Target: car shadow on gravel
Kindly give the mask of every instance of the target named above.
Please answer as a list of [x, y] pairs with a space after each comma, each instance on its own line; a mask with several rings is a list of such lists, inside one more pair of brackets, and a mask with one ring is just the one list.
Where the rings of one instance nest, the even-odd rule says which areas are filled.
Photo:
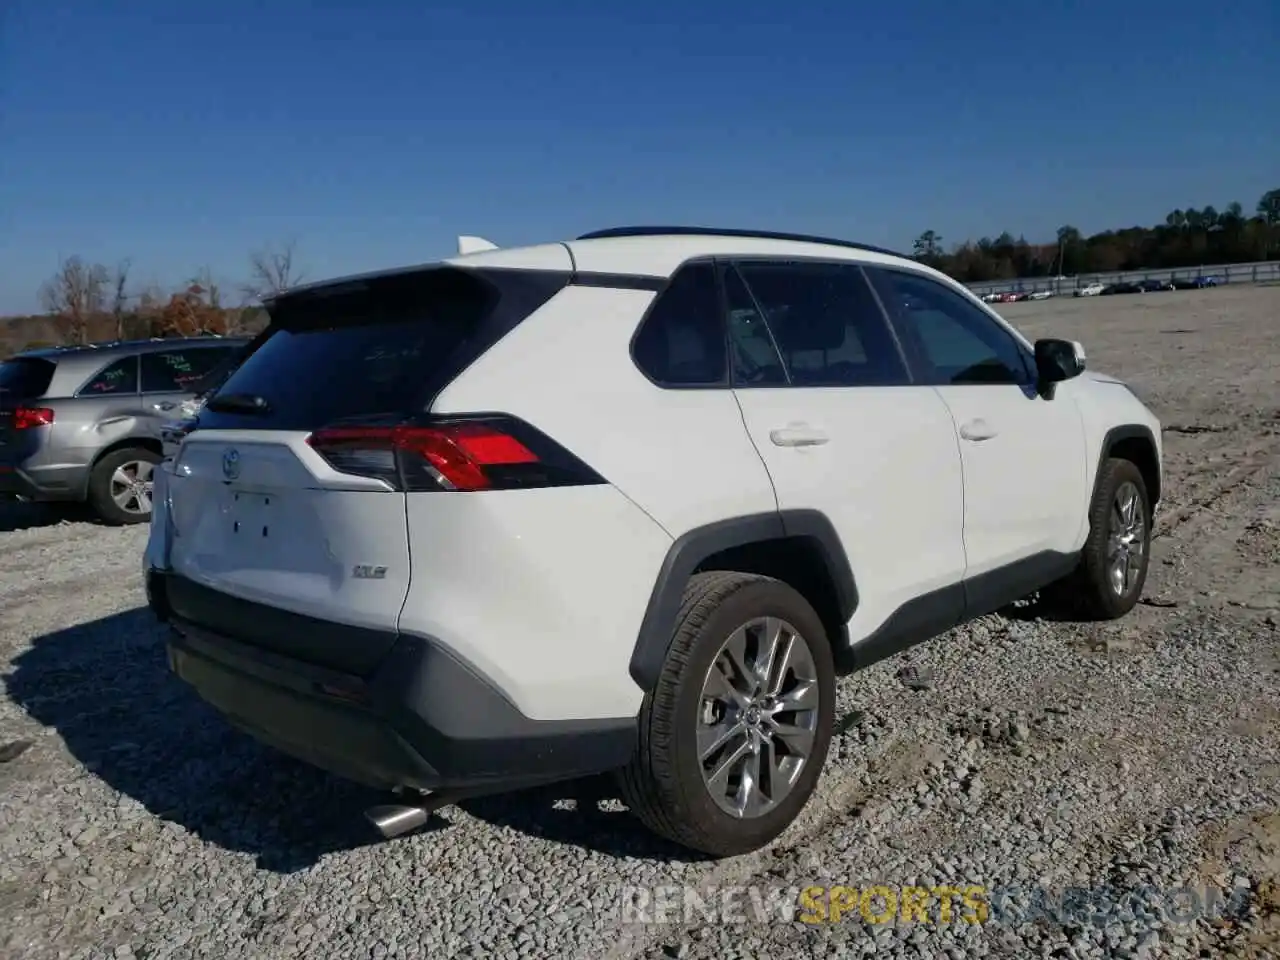
[[209, 844], [255, 856], [259, 868], [289, 874], [315, 864], [322, 856], [374, 843], [381, 839], [361, 815], [366, 806], [386, 800], [383, 795], [340, 779], [272, 751], [234, 729], [169, 672], [163, 644], [164, 630], [146, 609], [137, 609], [33, 638], [31, 648], [18, 656], [3, 681], [8, 697], [42, 725], [56, 729], [74, 758], [109, 786], [144, 806], [153, 815], [181, 826]]
[[[9, 698], [45, 727], [56, 729], [74, 758], [113, 789], [143, 805], [152, 815], [176, 824], [217, 847], [253, 855], [260, 868], [286, 874], [307, 868], [326, 855], [384, 842], [362, 815], [367, 806], [388, 802], [387, 795], [338, 778], [269, 749], [231, 727], [169, 671], [164, 648], [165, 630], [144, 607], [35, 637], [2, 679]], [[696, 861], [701, 857], [651, 834], [624, 809], [604, 809], [617, 794], [610, 776], [593, 778], [463, 801], [461, 808], [481, 821], [542, 839], [616, 856], [665, 861]], [[447, 810], [418, 833], [449, 829]]]
[[697, 863], [710, 858], [661, 838], [644, 827], [622, 804], [613, 777], [608, 774], [511, 793], [472, 799], [459, 804], [468, 814], [488, 823], [553, 842], [619, 858], [635, 858], [664, 863]]
[[75, 503], [32, 503], [10, 500], [0, 500], [0, 534], [30, 529], [54, 526], [65, 521], [74, 522], [88, 521], [92, 518], [86, 505]]

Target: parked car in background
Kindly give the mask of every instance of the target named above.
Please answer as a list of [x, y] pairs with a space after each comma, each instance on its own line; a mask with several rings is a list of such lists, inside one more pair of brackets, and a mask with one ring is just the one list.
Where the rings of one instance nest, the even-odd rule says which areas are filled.
[[249, 342], [239, 344], [215, 367], [192, 385], [192, 396], [176, 406], [172, 416], [161, 424], [160, 431], [162, 459], [167, 460], [174, 456], [183, 438], [197, 425], [199, 413], [206, 401], [213, 393], [266, 338], [269, 329], [262, 332]]
[[1140, 292], [1155, 292], [1166, 291], [1175, 289], [1171, 281], [1167, 280], [1149, 279], [1138, 281], [1137, 285], [1140, 289]]
[[1055, 294], [1053, 290], [1040, 290], [1030, 294], [1029, 299], [1035, 301], [1045, 300], [1053, 297]]
[[1124, 281], [1113, 283], [1108, 285], [1101, 291], [1101, 295], [1131, 294], [1142, 293], [1143, 291], [1139, 283]]
[[247, 342], [242, 338], [202, 337], [125, 341], [24, 351], [0, 363], [0, 495], [41, 502], [88, 502], [100, 519], [113, 524], [147, 522], [151, 515], [153, 471], [162, 454], [160, 427], [191, 399], [193, 385]]
[[1219, 280], [1215, 277], [1196, 277], [1192, 278], [1174, 278], [1171, 282], [1172, 288], [1178, 290], [1185, 290], [1202, 289], [1210, 287], [1215, 287], [1219, 285]]
[[1080, 297], [1097, 296], [1103, 293], [1107, 286], [1100, 282], [1093, 282], [1082, 288], [1075, 290], [1073, 296]]

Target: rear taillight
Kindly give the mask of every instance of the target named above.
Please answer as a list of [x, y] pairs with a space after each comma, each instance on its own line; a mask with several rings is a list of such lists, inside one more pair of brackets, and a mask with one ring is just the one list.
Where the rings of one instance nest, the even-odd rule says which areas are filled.
[[326, 427], [308, 437], [308, 444], [339, 472], [383, 480], [399, 491], [486, 491], [604, 483], [602, 477], [548, 437], [524, 422], [506, 415], [443, 419], [424, 423], [388, 425], [356, 424]]
[[15, 430], [33, 429], [37, 427], [50, 425], [54, 422], [55, 414], [53, 410], [48, 408], [35, 408], [19, 407], [13, 413], [12, 425]]

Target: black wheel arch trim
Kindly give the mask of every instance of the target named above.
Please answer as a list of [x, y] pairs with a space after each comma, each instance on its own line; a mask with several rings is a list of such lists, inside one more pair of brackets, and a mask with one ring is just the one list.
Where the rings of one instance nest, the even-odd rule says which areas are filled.
[[1110, 428], [1104, 435], [1095, 471], [1093, 493], [1096, 494], [1098, 483], [1101, 477], [1102, 466], [1111, 455], [1116, 445], [1123, 441], [1135, 439], [1146, 441], [1150, 446], [1156, 462], [1155, 483], [1154, 488], [1147, 491], [1151, 507], [1154, 508], [1161, 498], [1161, 479], [1163, 467], [1154, 434], [1150, 427], [1140, 424], [1124, 424]]
[[[706, 559], [725, 550], [777, 540], [809, 540], [816, 549], [834, 586], [842, 626], [851, 618], [858, 602], [856, 583], [846, 551], [831, 521], [821, 511], [801, 509], [778, 511], [730, 518], [692, 529], [675, 540], [662, 563], [649, 600], [629, 665], [630, 675], [644, 691], [651, 691], [656, 683], [673, 636], [686, 583]], [[848, 642], [847, 634], [830, 637], [836, 655]]]

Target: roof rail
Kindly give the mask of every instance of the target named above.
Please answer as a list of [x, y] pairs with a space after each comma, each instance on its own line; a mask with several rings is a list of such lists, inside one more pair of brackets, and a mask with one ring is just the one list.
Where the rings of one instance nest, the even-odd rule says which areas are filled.
[[582, 240], [628, 237], [675, 236], [724, 236], [763, 239], [831, 245], [909, 259], [908, 255], [894, 250], [857, 242], [817, 236], [782, 232], [739, 229], [683, 226], [625, 226], [599, 230], [584, 234], [575, 239]]

